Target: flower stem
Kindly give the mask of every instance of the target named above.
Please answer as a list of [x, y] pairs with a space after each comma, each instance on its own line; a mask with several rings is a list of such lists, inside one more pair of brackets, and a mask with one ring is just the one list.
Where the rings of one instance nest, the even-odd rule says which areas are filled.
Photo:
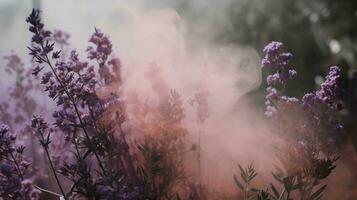
[[[68, 91], [67, 87], [63, 84], [61, 80], [58, 76], [52, 64], [49, 59], [47, 54], [45, 54], [45, 62], [48, 64], [56, 78], [58, 82], [61, 86], [68, 97], [73, 105], [74, 109], [80, 124], [85, 136], [88, 141], [90, 148], [93, 148], [93, 145], [90, 137], [85, 127], [82, 119], [80, 115], [79, 111], [73, 98]], [[92, 149], [95, 156], [98, 162], [99, 167], [100, 167], [104, 174], [107, 174], [105, 169], [99, 156], [95, 150], [93, 149]], [[43, 44], [41, 44], [41, 48], [44, 49]]]
[[[48, 150], [48, 146], [44, 145], [41, 146], [43, 146], [47, 157], [50, 165], [50, 167], [55, 177], [55, 179], [60, 190], [64, 198], [67, 199], [64, 191], [58, 177], [55, 169], [51, 158]], [[41, 136], [41, 140], [44, 141], [45, 141], [45, 139], [42, 133], [40, 134]]]

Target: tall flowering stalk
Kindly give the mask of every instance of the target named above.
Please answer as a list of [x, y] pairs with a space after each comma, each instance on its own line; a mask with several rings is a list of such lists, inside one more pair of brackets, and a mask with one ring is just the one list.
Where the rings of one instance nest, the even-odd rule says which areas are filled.
[[[87, 68], [87, 63], [81, 63], [78, 59], [77, 55], [73, 52], [71, 55], [71, 60], [67, 63], [59, 61], [60, 55], [60, 51], [53, 52], [54, 47], [54, 43], [51, 43], [49, 39], [51, 32], [44, 29], [44, 25], [40, 21], [39, 12], [35, 10], [33, 11], [26, 21], [31, 24], [31, 25], [29, 30], [34, 34], [32, 38], [33, 47], [29, 47], [30, 53], [39, 65], [34, 70], [33, 74], [37, 76], [43, 69], [45, 67], [40, 65], [46, 65], [51, 69], [42, 75], [42, 84], [46, 85], [46, 91], [48, 91], [50, 97], [56, 101], [57, 105], [63, 105], [63, 110], [55, 113], [55, 117], [58, 119], [57, 123], [61, 128], [70, 129], [74, 127], [61, 127], [63, 120], [69, 120], [78, 125], [83, 131], [91, 151], [95, 156], [101, 169], [105, 174], [105, 170], [98, 154], [94, 149], [91, 139], [84, 120], [85, 114], [79, 107], [88, 104], [88, 108], [98, 106], [97, 115], [100, 111], [100, 105], [97, 105], [97, 98], [95, 94], [95, 88], [94, 71], [93, 67], [89, 67], [83, 74], [79, 73], [85, 68]], [[54, 66], [50, 59], [50, 55], [53, 61], [56, 61]]]
[[[105, 108], [117, 101], [115, 95], [106, 96], [104, 100], [98, 96], [97, 92], [100, 88], [110, 84], [111, 82], [121, 80], [118, 72], [120, 65], [116, 59], [109, 60], [109, 56], [111, 52], [111, 46], [110, 42], [106, 36], [96, 29], [94, 34], [90, 40], [96, 47], [87, 48], [89, 60], [97, 60], [99, 65], [99, 77], [96, 76], [95, 68], [87, 62], [80, 62], [78, 55], [75, 51], [71, 51], [68, 58], [61, 56], [61, 51], [54, 51], [55, 45], [54, 40], [51, 32], [44, 29], [44, 25], [41, 22], [38, 10], [33, 10], [27, 20], [30, 25], [29, 29], [33, 34], [32, 41], [33, 45], [29, 49], [37, 65], [33, 70], [33, 74], [37, 76], [41, 74], [41, 81], [49, 95], [56, 103], [59, 109], [54, 112], [55, 124], [58, 129], [64, 133], [67, 141], [73, 144], [75, 160], [73, 164], [65, 163], [59, 172], [73, 182], [69, 191], [65, 193], [57, 177], [55, 167], [51, 166], [60, 189], [65, 199], [74, 194], [84, 196], [90, 199], [95, 198], [114, 198], [122, 194], [113, 191], [119, 191], [121, 186], [118, 181], [122, 175], [123, 166], [119, 169], [114, 169], [109, 156], [114, 149], [120, 149], [125, 143], [115, 146], [116, 141], [109, 124], [105, 125], [101, 120], [105, 113]], [[92, 174], [92, 170], [88, 163], [92, 160], [92, 155], [97, 162], [96, 163], [100, 171], [97, 176]], [[44, 138], [40, 137], [40, 142], [47, 153], [51, 135], [47, 134], [48, 138]], [[48, 159], [51, 165], [51, 159], [48, 152]], [[107, 67], [112, 65], [112, 71]], [[129, 161], [126, 155], [126, 161]]]
[[249, 185], [252, 180], [257, 174], [252, 166], [245, 168], [240, 167], [242, 181], [235, 175], [235, 183], [244, 193], [244, 199], [256, 198], [260, 200], [267, 200], [271, 199], [282, 200], [296, 199], [307, 200], [314, 200], [321, 199], [327, 186], [326, 184], [322, 184], [324, 179], [330, 175], [336, 166], [336, 162], [339, 158], [336, 142], [337, 134], [343, 128], [336, 118], [337, 113], [340, 108], [339, 99], [341, 92], [339, 87], [340, 69], [335, 66], [331, 67], [328, 74], [318, 90], [305, 94], [301, 100], [297, 98], [284, 95], [284, 90], [289, 80], [293, 80], [296, 76], [298, 72], [291, 68], [289, 62], [293, 55], [283, 51], [283, 44], [280, 42], [272, 42], [265, 47], [263, 51], [265, 55], [262, 61], [263, 68], [272, 68], [275, 72], [267, 77], [266, 112], [266, 116], [271, 119], [273, 125], [273, 129], [283, 141], [277, 148], [278, 150], [277, 154], [280, 161], [280, 165], [276, 165], [277, 172], [273, 173], [274, 179], [282, 186], [278, 187], [274, 184], [270, 184], [269, 188], [261, 190], [255, 189], [249, 190], [255, 194], [247, 198], [247, 189], [244, 185]]
[[51, 157], [49, 151], [49, 145], [51, 142], [50, 138], [51, 132], [51, 130], [49, 130], [48, 124], [45, 122], [43, 118], [38, 116], [34, 116], [32, 120], [32, 129], [33, 127], [36, 131], [36, 134], [38, 137], [41, 145], [45, 151], [47, 158], [49, 162], [50, 166], [55, 178], [57, 184], [60, 190], [63, 197], [66, 198], [66, 194], [65, 193], [62, 185], [59, 179]]
[[[321, 197], [326, 185], [319, 186], [324, 178], [330, 175], [335, 166], [338, 156], [336, 142], [336, 134], [342, 129], [336, 118], [337, 112], [340, 108], [339, 102], [340, 92], [338, 81], [340, 77], [340, 69], [335, 66], [331, 67], [329, 73], [317, 91], [305, 94], [301, 100], [283, 95], [286, 84], [297, 75], [296, 71], [290, 68], [289, 64], [292, 54], [283, 52], [283, 44], [279, 42], [272, 42], [263, 49], [265, 56], [262, 61], [262, 67], [270, 67], [274, 69], [275, 73], [267, 77], [266, 115], [271, 118], [278, 128], [278, 132], [283, 139], [286, 145], [280, 147], [278, 154], [280, 160], [283, 168], [278, 170], [274, 175], [277, 181], [284, 185], [284, 191], [279, 195], [274, 195], [280, 199], [288, 199], [292, 197], [298, 198], [303, 200], [308, 199], [317, 199]], [[276, 192], [276, 188], [272, 184], [272, 190]], [[318, 186], [318, 190], [313, 190]]]

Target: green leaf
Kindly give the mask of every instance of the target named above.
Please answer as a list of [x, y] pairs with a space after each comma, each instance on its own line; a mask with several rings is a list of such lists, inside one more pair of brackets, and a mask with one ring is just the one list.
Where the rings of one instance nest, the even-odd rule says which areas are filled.
[[244, 187], [243, 186], [239, 181], [236, 175], [234, 175], [234, 179], [237, 186], [243, 191], [244, 191]]
[[259, 174], [255, 172], [250, 178], [249, 176], [249, 181], [253, 180], [253, 179]]
[[284, 183], [282, 179], [277, 175], [273, 173], [272, 174], [272, 175], [278, 182], [283, 183]]
[[269, 184], [271, 185], [271, 189], [273, 193], [276, 198], [279, 198], [280, 195], [277, 190], [273, 184]]
[[323, 185], [323, 186], [313, 193], [309, 199], [310, 200], [316, 200], [321, 198], [323, 196], [320, 196], [327, 186], [328, 185]]

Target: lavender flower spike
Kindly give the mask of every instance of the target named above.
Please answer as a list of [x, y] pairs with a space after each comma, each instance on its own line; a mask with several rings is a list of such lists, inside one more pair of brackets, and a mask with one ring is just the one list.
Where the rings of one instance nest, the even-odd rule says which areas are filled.
[[341, 93], [341, 92], [338, 86], [338, 81], [340, 77], [340, 72], [341, 72], [340, 68], [336, 66], [331, 66], [328, 75], [326, 76], [325, 81], [321, 84], [321, 88], [316, 93], [317, 97], [331, 108], [337, 108], [338, 106], [336, 102]]
[[264, 54], [265, 52], [265, 56], [262, 60], [262, 67], [273, 66], [277, 67], [279, 69], [283, 69], [288, 67], [289, 60], [291, 59], [292, 55], [293, 54], [289, 53], [282, 52], [282, 49], [283, 43], [279, 42], [270, 42], [263, 50]]

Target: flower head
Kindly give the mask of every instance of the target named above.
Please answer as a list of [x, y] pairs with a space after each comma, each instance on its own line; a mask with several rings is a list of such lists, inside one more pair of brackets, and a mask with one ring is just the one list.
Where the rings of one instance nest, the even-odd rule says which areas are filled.
[[262, 67], [273, 66], [274, 66], [281, 70], [282, 69], [288, 67], [289, 62], [292, 56], [292, 54], [290, 53], [282, 52], [282, 49], [283, 43], [279, 42], [270, 42], [263, 50], [263, 51], [265, 54], [265, 55], [262, 61]]
[[326, 76], [325, 81], [321, 84], [320, 88], [316, 93], [317, 97], [322, 101], [327, 104], [330, 108], [337, 109], [338, 106], [337, 101], [341, 93], [338, 83], [340, 76], [340, 68], [336, 66], [332, 66], [329, 71], [328, 75]]

